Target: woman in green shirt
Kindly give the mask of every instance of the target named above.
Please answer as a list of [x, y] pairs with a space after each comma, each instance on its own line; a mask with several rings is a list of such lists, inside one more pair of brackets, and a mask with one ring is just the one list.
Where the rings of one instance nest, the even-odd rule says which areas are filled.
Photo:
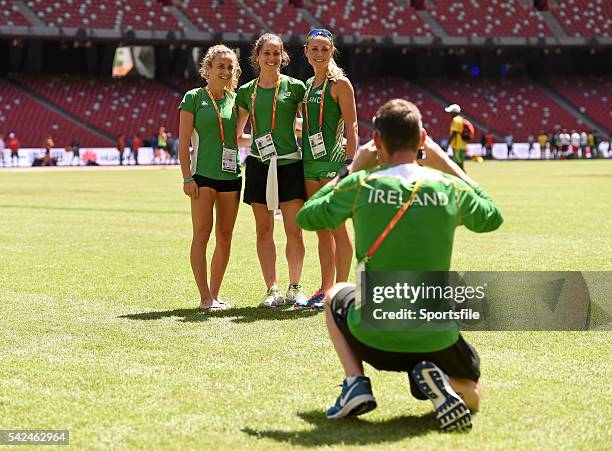
[[[246, 169], [244, 202], [251, 205], [255, 217], [257, 240], [257, 252], [267, 291], [260, 303], [261, 307], [276, 307], [286, 302], [291, 303], [305, 299], [300, 282], [305, 251], [302, 232], [295, 222], [295, 217], [305, 200], [303, 163], [295, 135], [296, 116], [305, 93], [305, 87], [301, 81], [281, 74], [280, 70], [290, 62], [280, 36], [268, 33], [261, 36], [255, 43], [250, 56], [250, 62], [258, 76], [238, 89], [236, 100], [238, 108], [238, 131], [242, 131], [248, 119], [250, 120], [253, 139], [250, 156], [246, 159]], [[282, 212], [284, 229], [287, 238], [286, 251], [289, 273], [289, 285], [285, 293], [279, 291], [276, 270], [276, 253], [273, 235], [274, 224], [273, 212], [279, 208]]]
[[[305, 54], [315, 73], [306, 83], [306, 96], [303, 103], [302, 114], [304, 118], [302, 126], [302, 139], [306, 194], [309, 198], [336, 176], [341, 168], [351, 163], [357, 147], [358, 127], [354, 91], [351, 83], [338, 66], [333, 57], [336, 52], [332, 33], [325, 29], [314, 29], [309, 33], [304, 46]], [[306, 307], [322, 308], [326, 292], [337, 282], [345, 282], [349, 278], [353, 249], [345, 223], [333, 230], [317, 230], [319, 258], [321, 270], [321, 287], [305, 303], [296, 303], [296, 307]], [[346, 129], [346, 148], [342, 145]]]
[[[238, 158], [237, 119], [234, 90], [241, 72], [235, 52], [222, 44], [210, 48], [202, 60], [200, 74], [206, 81], [206, 87], [189, 90], [180, 104], [179, 151], [184, 193], [191, 198], [193, 234], [190, 256], [192, 269], [200, 295], [200, 308], [210, 310], [225, 310], [229, 307], [218, 298], [223, 277], [229, 261], [232, 236], [238, 210], [241, 185], [241, 169]], [[206, 250], [213, 225], [213, 207], [216, 211], [215, 248], [211, 265], [210, 286], [207, 279]], [[190, 152], [189, 145], [190, 140], [194, 149]]]

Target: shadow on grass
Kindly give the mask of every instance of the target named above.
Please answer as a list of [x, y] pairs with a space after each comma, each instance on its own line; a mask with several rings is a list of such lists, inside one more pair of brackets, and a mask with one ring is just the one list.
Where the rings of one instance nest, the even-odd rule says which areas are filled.
[[197, 308], [179, 309], [160, 311], [154, 311], [122, 315], [119, 318], [148, 321], [149, 320], [159, 320], [165, 318], [176, 318], [182, 322], [202, 322], [217, 318], [230, 318], [233, 323], [250, 323], [258, 321], [268, 321], [291, 320], [317, 315], [319, 312], [312, 310], [299, 310], [287, 307], [283, 308], [267, 309], [252, 306], [250, 307], [231, 308], [223, 312], [218, 311], [216, 312], [204, 311]]
[[294, 445], [313, 447], [340, 445], [364, 445], [396, 442], [407, 438], [421, 435], [437, 430], [434, 411], [420, 416], [401, 416], [379, 422], [370, 422], [363, 419], [355, 418], [339, 420], [327, 420], [323, 412], [319, 411], [298, 412], [299, 417], [315, 427], [306, 431], [259, 430], [247, 427], [241, 431], [256, 438], [265, 438]]

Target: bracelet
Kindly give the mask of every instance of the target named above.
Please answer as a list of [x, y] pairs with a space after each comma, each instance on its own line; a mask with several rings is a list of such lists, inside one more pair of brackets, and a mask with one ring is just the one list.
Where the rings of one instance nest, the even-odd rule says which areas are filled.
[[183, 183], [186, 184], [191, 182], [195, 180], [194, 179], [193, 177], [188, 177], [190, 178], [185, 178], [183, 179]]
[[346, 159], [344, 162], [344, 164], [348, 166], [349, 165], [354, 162], [353, 161], [352, 159]]

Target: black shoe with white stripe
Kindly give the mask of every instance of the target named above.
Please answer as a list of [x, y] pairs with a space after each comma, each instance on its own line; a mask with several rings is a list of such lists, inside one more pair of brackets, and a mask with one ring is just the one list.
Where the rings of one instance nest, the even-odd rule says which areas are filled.
[[472, 428], [471, 413], [469, 409], [463, 400], [453, 389], [446, 374], [437, 366], [433, 363], [428, 361], [422, 361], [416, 365], [412, 371], [412, 375], [420, 391], [430, 399], [434, 405], [437, 420], [442, 431], [464, 431]]

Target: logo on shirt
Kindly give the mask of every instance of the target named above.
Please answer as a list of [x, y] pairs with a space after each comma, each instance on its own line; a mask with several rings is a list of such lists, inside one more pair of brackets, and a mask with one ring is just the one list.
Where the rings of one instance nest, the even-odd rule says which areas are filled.
[[285, 100], [286, 99], [290, 97], [291, 97], [291, 92], [287, 91], [282, 94], [282, 96]]
[[204, 100], [201, 102], [201, 106], [204, 107], [208, 107], [209, 105], [209, 103], [205, 100]]

